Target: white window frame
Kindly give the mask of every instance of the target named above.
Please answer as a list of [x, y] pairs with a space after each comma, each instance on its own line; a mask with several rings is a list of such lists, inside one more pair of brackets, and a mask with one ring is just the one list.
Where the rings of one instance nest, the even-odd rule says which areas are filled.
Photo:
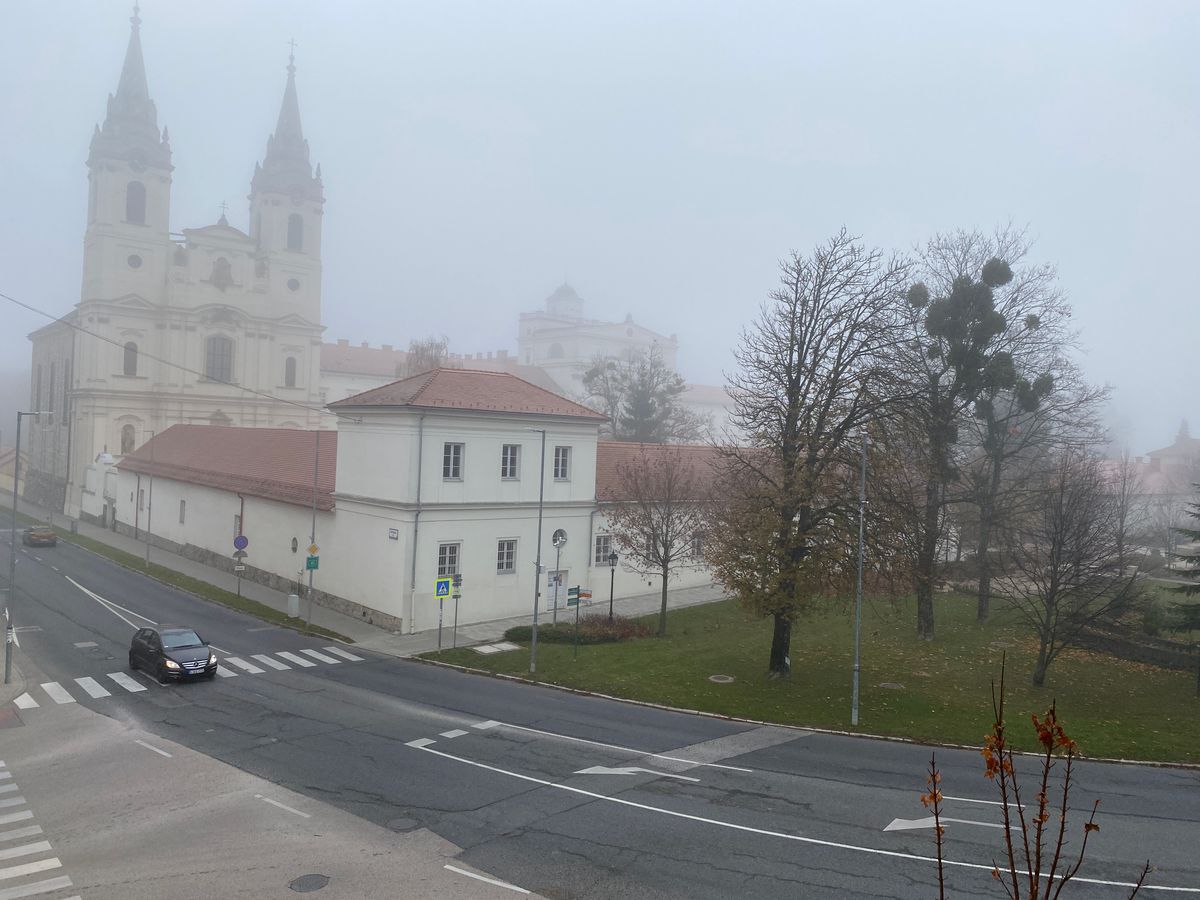
[[555, 481], [570, 481], [570, 470], [571, 446], [565, 445], [559, 445], [554, 447], [553, 464], [553, 477]]
[[461, 542], [439, 542], [438, 547], [437, 578], [450, 577], [460, 573], [462, 548]]
[[608, 556], [613, 552], [613, 540], [611, 534], [595, 535], [594, 552], [594, 566], [609, 566]]
[[179, 502], [179, 524], [185, 524], [186, 514], [186, 500], [182, 498]]
[[516, 444], [502, 444], [500, 474], [501, 480], [515, 481], [520, 479], [521, 444]]
[[497, 543], [497, 562], [496, 575], [502, 575], [516, 574], [517, 552], [518, 540], [514, 538], [500, 538]]
[[445, 442], [443, 450], [443, 481], [463, 481], [463, 469], [465, 454], [465, 445], [460, 442]]

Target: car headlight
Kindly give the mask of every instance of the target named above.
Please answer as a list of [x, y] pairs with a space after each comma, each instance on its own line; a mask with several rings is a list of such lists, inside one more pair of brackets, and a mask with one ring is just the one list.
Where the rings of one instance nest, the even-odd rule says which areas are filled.
[[179, 669], [181, 668], [179, 664], [173, 660], [167, 659], [165, 662], [165, 666], [169, 669]]
[[211, 654], [208, 663], [210, 665], [214, 665], [218, 663], [218, 659], [215, 654]]

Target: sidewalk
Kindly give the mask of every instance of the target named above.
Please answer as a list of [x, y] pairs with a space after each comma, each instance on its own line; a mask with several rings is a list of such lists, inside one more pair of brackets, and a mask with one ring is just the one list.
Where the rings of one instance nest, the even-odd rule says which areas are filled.
[[[364, 648], [392, 656], [407, 657], [438, 649], [438, 629], [405, 634], [391, 632], [355, 618], [314, 604], [311, 620], [313, 624], [345, 635]], [[237, 591], [237, 578], [232, 574], [157, 547], [151, 547], [150, 558], [153, 563], [232, 592]], [[530, 614], [459, 626], [457, 644], [463, 646], [499, 641], [509, 627], [530, 624]], [[77, 534], [144, 559], [146, 542], [82, 521], [77, 521]], [[719, 585], [711, 584], [697, 587], [669, 590], [668, 607], [674, 609], [722, 600], [726, 595]], [[623, 616], [640, 616], [659, 611], [661, 594], [655, 591], [614, 601], [614, 612]], [[281, 612], [287, 609], [287, 594], [250, 580], [241, 580], [242, 595]], [[23, 500], [21, 511], [48, 520], [49, 512]], [[453, 639], [448, 623], [442, 633], [443, 648], [449, 648]], [[603, 608], [607, 613], [607, 603], [598, 601], [585, 609], [592, 614]], [[548, 624], [553, 616], [548, 610], [539, 614], [539, 624]], [[69, 520], [61, 514], [55, 514], [54, 519], [56, 526], [63, 527]], [[573, 612], [560, 607], [559, 618], [573, 617]], [[308, 609], [302, 597], [301, 615]]]

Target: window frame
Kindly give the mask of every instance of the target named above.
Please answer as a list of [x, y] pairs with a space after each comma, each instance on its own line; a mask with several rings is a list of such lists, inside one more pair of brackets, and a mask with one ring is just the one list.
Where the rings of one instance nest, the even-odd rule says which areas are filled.
[[135, 341], [126, 341], [123, 346], [123, 375], [129, 377], [136, 377], [138, 374], [139, 350], [138, 345]]
[[553, 480], [561, 482], [570, 481], [570, 465], [572, 453], [571, 454], [572, 447], [569, 445], [556, 445], [554, 448], [553, 461]]
[[463, 481], [463, 473], [465, 454], [465, 443], [448, 441], [443, 444], [443, 470], [442, 475], [443, 481]]
[[[233, 338], [223, 334], [210, 334], [205, 341], [205, 358], [204, 377], [208, 381], [233, 384], [233, 365], [235, 353], [235, 343]], [[218, 364], [223, 364], [227, 377], [219, 377], [222, 373], [216, 371]], [[217, 348], [221, 348], [222, 352], [218, 352]]]
[[521, 443], [502, 444], [501, 457], [500, 476], [503, 481], [520, 481]]
[[184, 525], [186, 521], [186, 499], [180, 499], [179, 504], [179, 524]]
[[[593, 558], [594, 566], [609, 566], [609, 556], [613, 551], [613, 538], [611, 534], [599, 534], [595, 535], [593, 551]], [[605, 549], [601, 552], [601, 546]]]
[[517, 573], [517, 558], [518, 538], [499, 538], [497, 542], [497, 560], [496, 575], [511, 575]]
[[452, 577], [457, 574], [461, 574], [462, 548], [462, 541], [438, 542], [437, 578]]
[[125, 195], [125, 217], [124, 222], [128, 224], [146, 225], [147, 199], [146, 185], [142, 181], [132, 180], [127, 183]]
[[297, 385], [297, 372], [298, 364], [295, 356], [290, 355], [285, 358], [284, 387], [289, 388], [295, 388]]
[[290, 213], [287, 220], [286, 237], [286, 248], [288, 251], [303, 252], [304, 248], [304, 217], [298, 213]]

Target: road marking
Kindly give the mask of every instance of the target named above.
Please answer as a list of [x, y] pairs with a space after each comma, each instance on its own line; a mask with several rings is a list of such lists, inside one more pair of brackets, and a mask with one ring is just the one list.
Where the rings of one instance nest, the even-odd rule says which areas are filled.
[[300, 651], [300, 652], [317, 660], [329, 664], [340, 664], [341, 660], [329, 656], [321, 653], [315, 650], [306, 648]]
[[524, 895], [529, 895], [530, 891], [508, 883], [465, 870], [450, 864], [445, 864], [444, 868], [453, 872], [496, 886], [502, 887]]
[[334, 646], [329, 646], [322, 649], [341, 657], [349, 661], [363, 661], [364, 658]]
[[50, 567], [53, 571], [58, 572], [61, 570], [57, 567], [52, 565]]
[[311, 818], [311, 815], [264, 796], [260, 794], [256, 794], [254, 798], [263, 800], [265, 802], [291, 813], [304, 818]]
[[11, 823], [28, 819], [33, 817], [32, 811], [27, 810], [18, 812], [0, 815], [0, 825], [6, 825]]
[[34, 825], [2, 832], [0, 832], [0, 842], [5, 842], [22, 838], [36, 836], [43, 833], [43, 829], [39, 825]]
[[76, 642], [73, 646], [78, 649], [94, 648], [98, 646], [97, 642], [93, 641], [85, 641], [81, 642]]
[[665, 777], [699, 783], [699, 779], [672, 773], [666, 773], [640, 767], [615, 767], [595, 766], [585, 769], [576, 771], [574, 774], [580, 775], [584, 774], [597, 775], [633, 775], [641, 773], [649, 774], [658, 777]]
[[987, 800], [947, 796], [943, 796], [943, 800], [951, 800], [961, 802], [999, 806], [1003, 806], [1002, 801]]
[[436, 741], [428, 738], [422, 738], [407, 743], [408, 746], [418, 749], [422, 749], [437, 742]]
[[14, 702], [17, 707], [21, 709], [27, 709], [36, 708], [40, 705], [37, 701], [33, 699], [31, 695], [27, 693], [24, 693], [15, 698]]
[[0, 868], [0, 880], [21, 877], [61, 867], [61, 862], [56, 858], [51, 858], [4, 868]]
[[290, 670], [291, 667], [265, 654], [254, 654], [252, 658], [271, 668], [278, 670]]
[[70, 582], [87, 595], [99, 603], [127, 624], [136, 629], [141, 627], [116, 611], [117, 609], [143, 620], [151, 625], [158, 625], [155, 621], [106, 599], [86, 588], [69, 576], [63, 576]]
[[215, 673], [221, 678], [237, 677], [237, 673], [230, 670], [226, 667], [219, 665]]
[[238, 667], [251, 674], [260, 674], [265, 671], [261, 668], [240, 658], [231, 656], [225, 658], [225, 662], [230, 663]]
[[494, 728], [502, 724], [500, 722], [493, 720], [488, 720], [483, 722], [477, 723], [472, 726], [473, 727], [480, 730], [484, 730]]
[[110, 692], [107, 690], [91, 677], [81, 677], [75, 679], [76, 683], [80, 685], [91, 697], [96, 699], [111, 696]]
[[42, 689], [59, 705], [77, 702], [58, 682], [49, 682], [41, 684]]
[[8, 793], [15, 792], [19, 787], [14, 783], [7, 783], [5, 784], [0, 784], [0, 793]]
[[[0, 771], [0, 780], [5, 780], [11, 778], [11, 773], [7, 771]], [[0, 761], [0, 767], [4, 767], [4, 762]]]
[[211, 644], [208, 644], [210, 651], [216, 651], [216, 652], [228, 655], [231, 652]]
[[468, 732], [458, 729], [454, 729], [440, 734], [441, 737], [451, 739], [466, 735]]
[[288, 651], [278, 651], [277, 655], [293, 663], [302, 667], [314, 667], [316, 663]]
[[108, 673], [107, 677], [111, 679], [119, 686], [130, 692], [138, 692], [145, 691], [146, 687], [124, 672], [116, 672], [112, 673]]
[[69, 877], [65, 876], [58, 877], [11, 888], [0, 889], [0, 900], [14, 900], [71, 887], [73, 883]]
[[[931, 816], [926, 818], [911, 820], [896, 818], [883, 828], [884, 832], [934, 828], [936, 823], [935, 817]], [[1003, 829], [1005, 826], [1001, 823], [984, 822], [941, 816], [939, 822], [976, 825], [986, 827]], [[1020, 827], [1013, 824], [1012, 829]]]
[[[433, 749], [428, 746], [432, 741], [408, 741], [407, 746], [457, 762], [520, 780], [599, 800], [650, 812], [738, 831], [818, 846], [930, 864], [938, 864], [936, 857], [862, 846], [759, 828], [681, 812], [604, 794], [507, 770]], [[991, 864], [983, 864], [947, 859], [943, 859], [940, 865], [982, 871], [990, 874], [995, 867]], [[1135, 888], [1135, 883], [1105, 880], [1075, 876], [1072, 881], [1125, 888]], [[1200, 894], [1200, 887], [1195, 888], [1146, 885], [1142, 889], [1192, 894]], [[1024, 871], [1018, 870], [1018, 874], [1029, 875]]]
[[748, 773], [753, 773], [751, 769], [714, 763], [707, 763], [663, 754], [648, 752], [632, 748], [570, 736], [514, 724], [501, 722], [493, 722], [474, 726], [479, 729], [485, 725], [490, 727], [497, 726], [533, 733], [569, 741], [587, 744], [621, 751], [633, 754], [684, 763], [695, 766], [704, 766]]
[[50, 851], [52, 846], [47, 840], [0, 850], [0, 860], [12, 859], [17, 857]]
[[135, 743], [160, 755], [167, 758], [172, 758], [172, 754], [154, 746], [142, 740], [138, 739]]
[[26, 799], [22, 796], [18, 796], [16, 797], [0, 800], [0, 808], [6, 808], [27, 805]]

